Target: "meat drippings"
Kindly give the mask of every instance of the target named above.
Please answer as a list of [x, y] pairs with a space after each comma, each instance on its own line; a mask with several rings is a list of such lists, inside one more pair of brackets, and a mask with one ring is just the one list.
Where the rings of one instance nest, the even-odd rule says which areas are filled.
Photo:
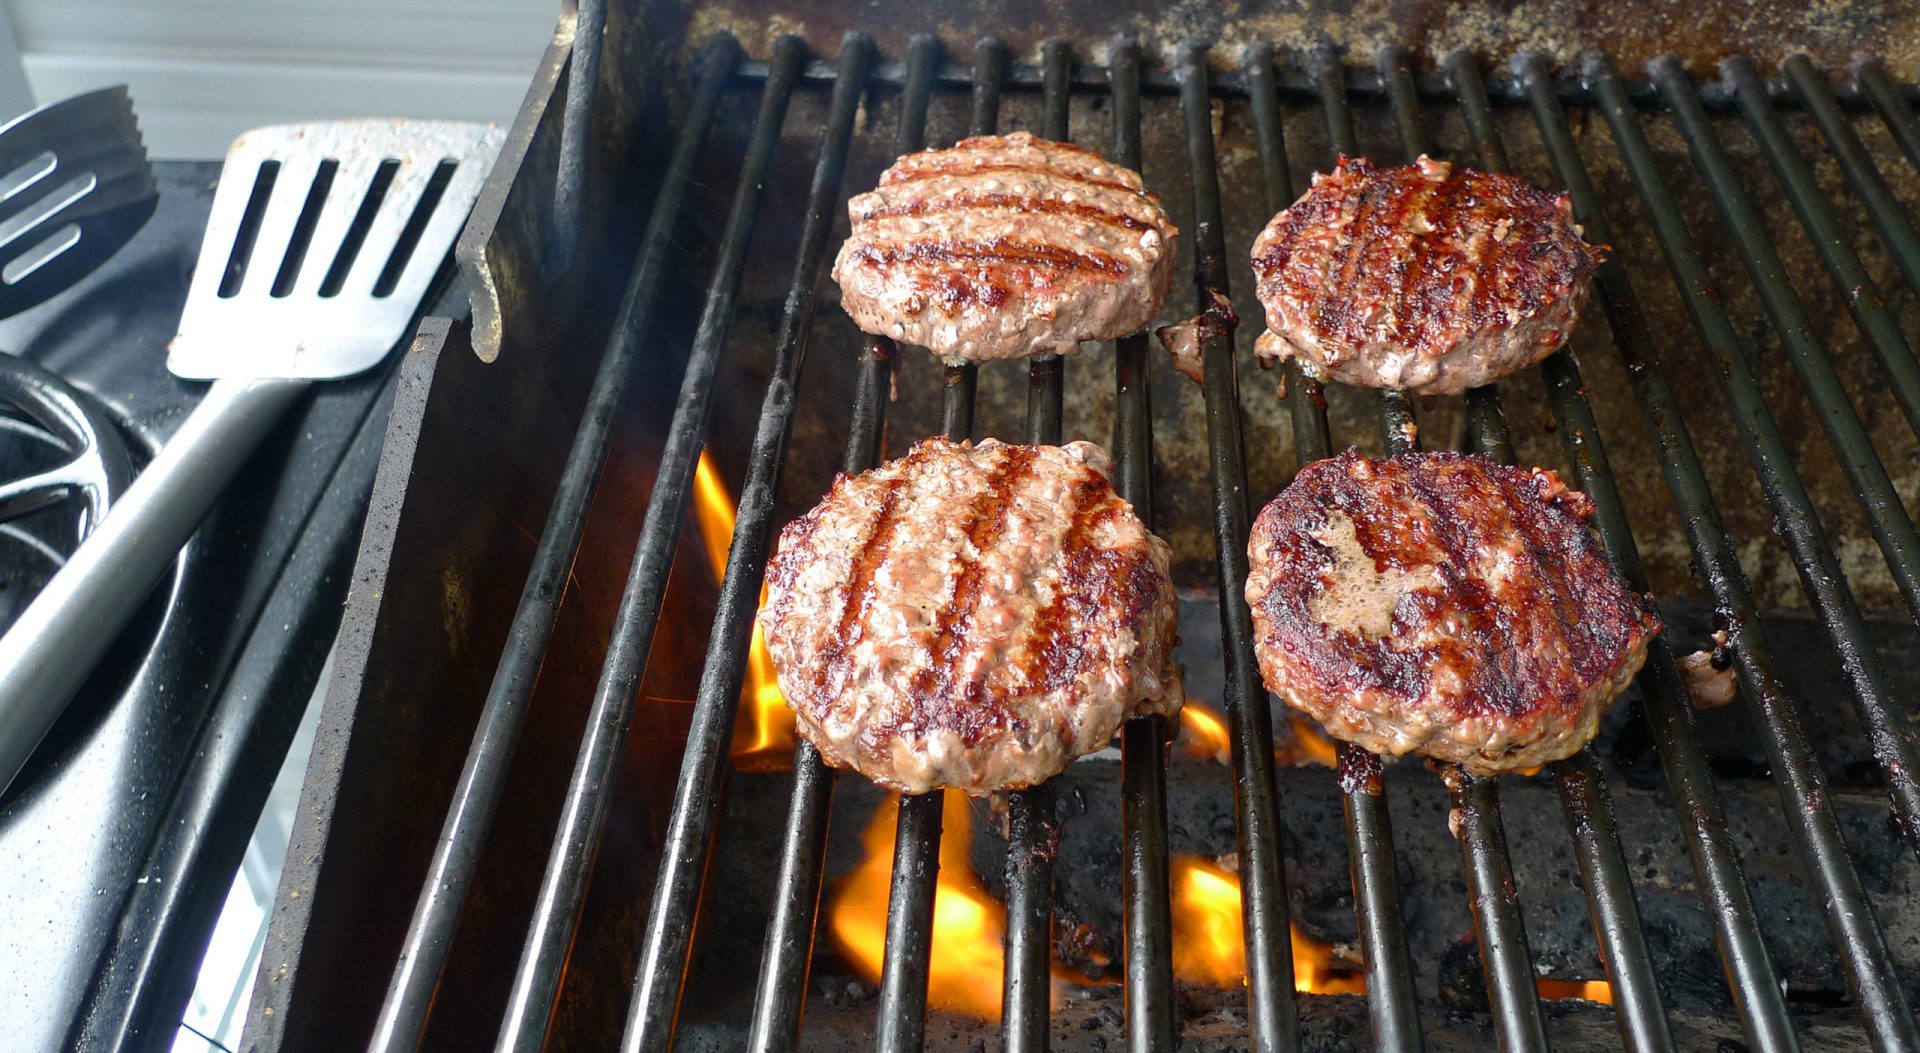
[[1321, 591], [1309, 601], [1308, 610], [1313, 620], [1329, 628], [1376, 641], [1393, 633], [1393, 618], [1403, 595], [1444, 585], [1435, 566], [1382, 569], [1360, 542], [1354, 523], [1344, 512], [1329, 509], [1325, 525], [1312, 533], [1328, 550], [1331, 560]]

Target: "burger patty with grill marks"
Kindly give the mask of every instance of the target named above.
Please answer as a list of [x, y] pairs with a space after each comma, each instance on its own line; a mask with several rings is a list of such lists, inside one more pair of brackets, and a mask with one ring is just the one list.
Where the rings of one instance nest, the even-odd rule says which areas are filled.
[[1413, 165], [1381, 169], [1362, 159], [1341, 158], [1332, 174], [1318, 175], [1305, 195], [1271, 220], [1252, 246], [1252, 263], [1269, 330], [1255, 342], [1261, 361], [1302, 358], [1316, 375], [1355, 385], [1451, 395], [1494, 382], [1549, 355], [1566, 341], [1588, 294], [1589, 276], [1601, 259], [1601, 251], [1583, 241], [1565, 195], [1556, 198], [1513, 176], [1481, 172], [1422, 157]]
[[833, 766], [853, 769], [882, 785], [909, 794], [950, 787], [980, 794], [1039, 784], [1079, 757], [1106, 746], [1123, 721], [1137, 715], [1177, 713], [1184, 697], [1171, 653], [1177, 640], [1176, 601], [1169, 575], [1170, 550], [1112, 489], [1106, 452], [1087, 442], [1058, 447], [928, 439], [905, 457], [856, 476], [841, 475], [820, 505], [785, 528], [770, 566], [761, 626], [782, 689], [803, 734]]
[[832, 270], [848, 314], [867, 331], [924, 347], [947, 359], [986, 360], [1075, 351], [1080, 342], [1118, 338], [1143, 328], [1157, 315], [1169, 289], [1177, 231], [1138, 174], [1087, 150], [1022, 133], [968, 138], [951, 148], [905, 155], [882, 175], [877, 188], [850, 200], [851, 229]]
[[1261, 512], [1252, 528], [1246, 594], [1253, 616], [1258, 660], [1269, 689], [1343, 739], [1388, 756], [1417, 752], [1484, 774], [1536, 766], [1569, 756], [1593, 738], [1601, 714], [1643, 665], [1648, 642], [1660, 629], [1647, 601], [1630, 590], [1603, 556], [1587, 524], [1593, 505], [1546, 469], [1516, 469], [1476, 455], [1435, 452], [1372, 460], [1352, 451], [1309, 465]]

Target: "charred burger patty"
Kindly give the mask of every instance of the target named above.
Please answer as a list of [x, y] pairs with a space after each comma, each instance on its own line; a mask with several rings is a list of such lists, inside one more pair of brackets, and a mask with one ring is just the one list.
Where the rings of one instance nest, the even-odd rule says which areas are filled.
[[1539, 765], [1571, 755], [1593, 738], [1600, 715], [1640, 668], [1659, 622], [1606, 561], [1586, 524], [1592, 504], [1547, 470], [1508, 467], [1480, 456], [1441, 452], [1411, 453], [1376, 461], [1352, 451], [1307, 466], [1259, 515], [1251, 531], [1248, 595], [1255, 627], [1257, 656], [1268, 688], [1343, 739], [1388, 756], [1417, 752], [1484, 774]]
[[1138, 174], [1080, 148], [1023, 133], [969, 138], [953, 147], [903, 156], [881, 176], [877, 189], [850, 200], [851, 231], [833, 266], [845, 310], [863, 330], [930, 349], [944, 358], [983, 360], [1075, 351], [1081, 341], [1112, 339], [1142, 329], [1157, 315], [1169, 288], [1177, 231]]
[[1602, 257], [1583, 240], [1565, 197], [1556, 198], [1513, 176], [1480, 172], [1423, 157], [1413, 165], [1379, 169], [1363, 159], [1341, 158], [1332, 174], [1316, 175], [1308, 193], [1272, 219], [1253, 244], [1252, 263], [1269, 330], [1255, 344], [1262, 361], [1299, 357], [1328, 379], [1363, 386], [1450, 395], [1493, 382], [1545, 357], [1564, 343], [1587, 296], [1589, 275]]
[[903, 458], [856, 476], [840, 476], [822, 503], [784, 529], [768, 573], [769, 591], [761, 622], [778, 679], [802, 731], [828, 762], [905, 793], [952, 787], [978, 794], [1039, 784], [1080, 756], [1106, 746], [1122, 722], [1135, 715], [1177, 713], [1184, 696], [1171, 654], [1176, 641], [1176, 602], [1169, 575], [1170, 550], [1110, 487], [1107, 454], [1087, 442], [1058, 447], [928, 439]]

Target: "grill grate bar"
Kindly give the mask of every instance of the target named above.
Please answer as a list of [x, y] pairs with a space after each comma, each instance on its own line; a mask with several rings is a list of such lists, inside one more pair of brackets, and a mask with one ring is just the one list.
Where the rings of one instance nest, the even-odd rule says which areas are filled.
[[885, 955], [880, 993], [875, 1048], [887, 1052], [918, 1050], [923, 1044], [942, 821], [943, 791], [900, 796], [885, 938]]
[[1767, 238], [1763, 222], [1740, 184], [1741, 180], [1695, 94], [1692, 83], [1675, 61], [1656, 61], [1651, 71], [1721, 212], [1729, 225], [1768, 315], [1819, 414], [1822, 426], [1868, 517], [1868, 523], [1911, 610], [1920, 617], [1920, 541], [1884, 467], [1833, 368], [1826, 349], [1812, 339], [1813, 327], [1786, 277], [1784, 267]]
[[[1860, 64], [1860, 83], [1835, 86], [1834, 95], [1840, 106], [1853, 111], [1881, 110], [1883, 101], [1865, 71], [1878, 65]], [[1314, 102], [1320, 97], [1311, 70], [1287, 69], [1276, 80], [1277, 91], [1290, 102]], [[1362, 102], [1387, 101], [1390, 91], [1377, 70], [1355, 69], [1349, 83], [1349, 97]], [[1028, 91], [1044, 88], [1045, 66], [1021, 61], [1005, 66], [1004, 86]], [[1566, 105], [1593, 106], [1597, 101], [1580, 76], [1550, 76], [1551, 89]], [[1253, 91], [1243, 70], [1212, 70], [1211, 91], [1215, 96], [1243, 98]], [[1455, 96], [1444, 74], [1416, 74], [1416, 97], [1425, 102], [1451, 102]], [[1878, 79], [1886, 104], [1901, 108], [1920, 104], [1920, 85], [1897, 85], [1881, 71]], [[1177, 75], [1165, 70], [1143, 68], [1140, 90], [1149, 95], [1177, 95], [1179, 88]], [[1108, 88], [1103, 68], [1087, 66], [1073, 72], [1068, 89], [1096, 95]], [[943, 89], [970, 88], [973, 67], [957, 63], [944, 66], [936, 74], [936, 87]], [[1485, 83], [1490, 96], [1503, 102], [1524, 102], [1527, 90], [1518, 79], [1501, 77]], [[1776, 107], [1799, 108], [1802, 102], [1787, 79], [1772, 78], [1763, 83], [1769, 99]], [[1710, 110], [1727, 111], [1737, 107], [1730, 89], [1721, 84], [1702, 85], [1701, 100]], [[905, 63], [878, 63], [870, 75], [870, 83], [890, 87], [902, 85], [907, 72]], [[803, 66], [802, 79], [811, 84], [829, 84], [836, 74], [832, 63], [816, 59]], [[1656, 88], [1646, 82], [1626, 84], [1630, 100], [1637, 106], [1652, 108], [1661, 104]], [[768, 63], [751, 59], [740, 66], [739, 77], [751, 80], [765, 79]], [[1915, 126], [1916, 145], [1920, 147], [1920, 125]]]
[[[1912, 111], [1916, 92], [1896, 85], [1888, 76], [1877, 58], [1857, 59], [1855, 67], [1856, 90], [1865, 97], [1879, 114], [1902, 151], [1916, 170], [1920, 172], [1920, 121]], [[1848, 99], [1843, 88], [1836, 91], [1844, 103]]]
[[418, 1046], [460, 912], [503, 793], [515, 748], [608, 449], [617, 407], [623, 401], [668, 260], [693, 165], [741, 50], [733, 36], [717, 35], [702, 54], [700, 74], [681, 134], [671, 155], [608, 344], [594, 378], [575, 438], [570, 446], [535, 555], [446, 816], [369, 1046], [379, 1053], [398, 1053]]
[[[1553, 766], [1552, 773], [1572, 837], [1603, 962], [1615, 994], [1616, 1018], [1626, 1048], [1639, 1053], [1673, 1047], [1602, 768], [1589, 747]], [[1542, 364], [1542, 376], [1553, 395], [1554, 409], [1571, 458], [1576, 464], [1593, 457], [1605, 462], [1600, 437], [1571, 355], [1561, 351]], [[1508, 171], [1509, 165], [1475, 57], [1463, 51], [1451, 59], [1449, 69], [1472, 146], [1483, 170]], [[1517, 464], [1517, 457], [1495, 388], [1488, 386], [1468, 392], [1469, 438], [1474, 449], [1503, 463]]]
[[1894, 395], [1911, 426], [1920, 433], [1920, 364], [1828, 203], [1809, 164], [1793, 142], [1779, 114], [1769, 104], [1750, 61], [1738, 55], [1722, 62], [1723, 77], [1732, 83], [1742, 111], [1794, 207], [1824, 265], [1840, 290], [1861, 332], [1880, 363]]
[[[834, 778], [815, 746], [800, 738], [795, 749], [795, 779], [783, 841], [774, 907], [758, 982], [748, 1048], [758, 1053], [797, 1049], [817, 916]], [[881, 460], [885, 421], [898, 350], [887, 337], [870, 336], [860, 358], [855, 400], [843, 470], [852, 474], [875, 467]], [[916, 35], [909, 47], [909, 75], [905, 81], [894, 145], [900, 155], [922, 148], [935, 67], [941, 52], [935, 37]]]
[[1180, 48], [1177, 67], [1194, 199], [1194, 247], [1198, 310], [1214, 323], [1201, 327], [1205, 399], [1224, 652], [1224, 704], [1230, 724], [1252, 1046], [1256, 1051], [1298, 1050], [1300, 1039], [1294, 990], [1287, 895], [1281, 853], [1270, 708], [1255, 665], [1250, 610], [1244, 596], [1250, 518], [1232, 330], [1224, 232], [1214, 142], [1206, 46], [1191, 41]]
[[501, 1049], [528, 1050], [538, 1048], [550, 1019], [612, 785], [612, 777], [630, 721], [640, 679], [651, 643], [711, 406], [715, 374], [724, 350], [764, 182], [804, 54], [804, 43], [788, 35], [776, 44], [773, 71], [766, 84], [682, 387], [589, 716], [513, 984], [498, 1043]]
[[1785, 59], [1783, 66], [1809, 116], [1818, 127], [1849, 182], [1864, 203], [1875, 226], [1911, 289], [1920, 293], [1920, 235], [1834, 97], [1831, 85], [1803, 54], [1795, 54]]
[[[1724, 815], [1695, 734], [1688, 702], [1673, 665], [1672, 647], [1663, 635], [1653, 641], [1640, 679], [1644, 706], [1678, 810], [1687, 827], [1689, 850], [1706, 898], [1724, 966], [1748, 1035], [1765, 1049], [1796, 1048], [1775, 978], [1725, 825]], [[1732, 609], [1727, 583], [1745, 588], [1677, 405], [1655, 358], [1647, 328], [1623, 264], [1616, 257], [1601, 264], [1596, 279], [1609, 325], [1661, 454], [1661, 463], [1701, 565], [1722, 603]], [[1515, 61], [1522, 79], [1534, 89], [1530, 100], [1541, 138], [1559, 182], [1569, 188], [1579, 220], [1594, 241], [1610, 243], [1611, 232], [1563, 111], [1547, 83], [1544, 60], [1530, 54]], [[1596, 504], [1595, 524], [1616, 564], [1637, 591], [1647, 589], [1646, 576], [1609, 466], [1595, 435], [1570, 429], [1565, 436], [1584, 490]], [[1572, 398], [1583, 386], [1567, 355], [1550, 359], [1549, 391], [1563, 420], [1575, 420]]]
[[[1379, 758], [1341, 741], [1336, 748], [1360, 939], [1375, 1046], [1381, 1050], [1411, 1051], [1423, 1048], [1422, 1033], [1404, 930], [1391, 824]], [[1290, 205], [1294, 197], [1283, 136], [1272, 51], [1263, 47], [1250, 50], [1245, 63], [1262, 166], [1264, 205], [1270, 215]], [[1293, 363], [1285, 366], [1296, 456], [1303, 464], [1332, 455], [1323, 385]]]
[[[1720, 372], [1737, 422], [1756, 461], [1756, 469], [1808, 595], [1829, 631], [1868, 728], [1874, 751], [1887, 777], [1890, 794], [1910, 842], [1920, 852], [1920, 783], [1915, 774], [1916, 756], [1911, 729], [1896, 715], [1902, 708], [1892, 700], [1886, 678], [1851, 590], [1747, 363], [1744, 350], [1719, 304], [1703, 292], [1711, 287], [1683, 219], [1655, 208], [1655, 202], [1672, 203], [1656, 169], [1647, 162], [1632, 172], [1650, 211], [1661, 219], [1659, 233], [1672, 265], [1683, 264], [1700, 280], [1681, 289], [1701, 335], [1727, 366]], [[1878, 520], [1872, 524], [1877, 533], [1889, 525]], [[1878, 465], [1869, 445], [1867, 455]], [[1899, 566], [1889, 558], [1899, 579]]]
[[[1176, 1044], [1173, 991], [1166, 773], [1169, 727], [1161, 717], [1134, 718], [1122, 728], [1122, 823], [1125, 948], [1124, 1000], [1130, 1050], [1167, 1050]], [[1120, 338], [1115, 347], [1116, 407], [1114, 443], [1117, 491], [1131, 504], [1149, 530], [1154, 529], [1149, 352], [1148, 335], [1143, 331]], [[1112, 43], [1109, 74], [1112, 106], [1112, 160], [1137, 172], [1141, 167], [1140, 46], [1134, 38], [1120, 37]]]
[[[1644, 342], [1644, 327], [1626, 289], [1617, 343], [1633, 372], [1636, 392], [1669, 455], [1663, 464], [1693, 541], [1696, 557], [1730, 618], [1736, 664], [1753, 705], [1795, 832], [1822, 888], [1825, 910], [1870, 1031], [1886, 1049], [1914, 1040], [1911, 1017], [1892, 975], [1881, 936], [1827, 802], [1823, 777], [1800, 728], [1799, 712], [1773, 672], [1770, 648], [1728, 539], [1713, 510], [1704, 479], [1655, 358]], [[1719, 306], [1687, 227], [1658, 173], [1638, 120], [1617, 102], [1618, 82], [1608, 61], [1597, 56], [1586, 63], [1598, 91], [1617, 100], [1602, 107], [1635, 186], [1654, 223], [1669, 264], [1701, 338], [1723, 363], [1720, 375], [1744, 441], [1810, 591], [1821, 573], [1809, 573], [1809, 557], [1832, 567], [1833, 558], [1728, 322]], [[1575, 188], [1577, 208], [1584, 193], [1602, 232], [1605, 228], [1581, 168], [1566, 179]], [[1849, 655], [1843, 640], [1836, 636], [1843, 663], [1865, 672], [1872, 655]], [[1831, 577], [1819, 587], [1845, 589], [1834, 566]], [[1557, 168], [1561, 165], [1560, 146], [1550, 144]], [[1770, 965], [1754, 981], [1773, 981]], [[1898, 779], [1890, 779], [1900, 815]], [[1616, 295], [1603, 284], [1609, 302]]]
[[[1007, 918], [1004, 960], [1003, 1031], [1007, 1053], [1045, 1050], [1048, 1038], [1054, 821], [1054, 790], [1045, 784], [1009, 794], [1009, 849], [1004, 871], [1007, 888]], [[1026, 442], [1057, 446], [1062, 440], [1064, 361], [1060, 354], [1037, 357], [1030, 363]], [[1067, 90], [1073, 59], [1067, 42], [1051, 39], [1043, 47], [1044, 68], [1042, 138], [1068, 142], [1070, 97]]]
[[[1455, 765], [1442, 770], [1455, 814], [1461, 816], [1458, 832], [1481, 960], [1496, 1031], [1505, 1050], [1547, 1050], [1547, 1045], [1529, 949], [1500, 816], [1497, 779], [1475, 777]], [[1411, 80], [1410, 61], [1404, 49], [1388, 48], [1380, 56], [1380, 72], [1387, 81], [1400, 138], [1410, 161], [1427, 152], [1428, 146]], [[1412, 404], [1404, 391], [1380, 391], [1381, 424], [1388, 453], [1395, 455], [1420, 449]], [[1351, 128], [1345, 92], [1336, 90], [1324, 104], [1331, 123], [1338, 110], [1338, 127]], [[1334, 65], [1328, 81], [1340, 80], [1342, 68]], [[1494, 404], [1494, 417], [1499, 411], [1490, 392], [1478, 401]]]
[[775, 499], [794, 422], [795, 390], [803, 369], [829, 235], [833, 230], [851, 134], [873, 48], [870, 37], [851, 33], [845, 41], [803, 222], [802, 231], [773, 354], [771, 374], [751, 449], [734, 531], [669, 818], [622, 1047], [630, 1053], [666, 1050], [670, 1045], [721, 793], [772, 535]]
[[[876, 1048], [887, 1052], [919, 1050], [923, 1044], [928, 980], [931, 956], [943, 792], [900, 796], [881, 983]], [[1002, 82], [1007, 61], [1007, 47], [999, 38], [985, 37], [975, 45], [969, 135], [992, 135], [997, 125]], [[973, 362], [945, 366], [942, 417], [946, 437], [957, 442], [971, 439], [979, 367]]]

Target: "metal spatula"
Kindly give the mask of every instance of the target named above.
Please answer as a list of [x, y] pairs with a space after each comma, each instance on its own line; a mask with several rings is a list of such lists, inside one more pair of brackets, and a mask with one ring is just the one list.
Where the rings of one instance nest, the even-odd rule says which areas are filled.
[[158, 196], [130, 98], [124, 86], [87, 93], [32, 111], [0, 126], [0, 317], [9, 317], [40, 303], [77, 282], [122, 248], [152, 215]]
[[182, 378], [216, 380], [201, 403], [0, 641], [0, 789], [13, 777], [249, 454], [312, 380], [349, 377], [377, 365], [400, 340], [469, 213], [503, 137], [499, 129], [477, 124], [370, 119], [272, 127], [251, 132], [235, 141], [224, 167], [178, 333], [170, 349], [168, 369]]

